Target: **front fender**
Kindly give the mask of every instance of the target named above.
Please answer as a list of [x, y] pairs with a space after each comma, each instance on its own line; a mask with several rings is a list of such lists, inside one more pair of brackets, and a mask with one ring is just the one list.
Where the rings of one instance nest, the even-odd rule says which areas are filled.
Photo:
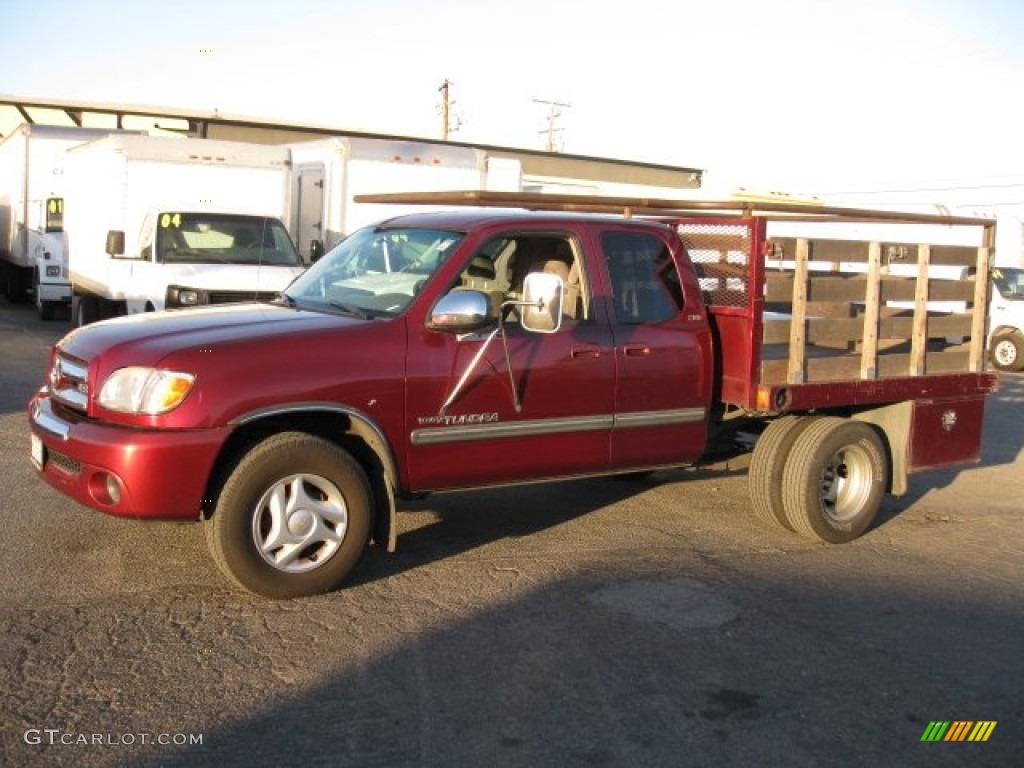
[[344, 436], [353, 437], [363, 444], [374, 458], [379, 470], [369, 464], [365, 456], [355, 456], [367, 472], [375, 497], [375, 519], [372, 540], [378, 546], [385, 547], [389, 553], [397, 549], [397, 535], [395, 490], [399, 484], [398, 466], [392, 449], [382, 429], [369, 415], [357, 409], [333, 403], [307, 402], [258, 409], [232, 420], [231, 425], [239, 430], [258, 429], [260, 425], [281, 424], [282, 428], [294, 428], [296, 420], [301, 422], [313, 417], [304, 428], [337, 442], [340, 436], [324, 417], [332, 414], [344, 420]]

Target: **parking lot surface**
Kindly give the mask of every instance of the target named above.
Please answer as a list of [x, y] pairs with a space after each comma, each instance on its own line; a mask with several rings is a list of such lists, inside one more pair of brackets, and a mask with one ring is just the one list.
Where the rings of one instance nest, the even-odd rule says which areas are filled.
[[[759, 525], [749, 508], [744, 461], [656, 474], [644, 482], [603, 479], [434, 496], [405, 505], [396, 555], [371, 550], [346, 588], [322, 598], [269, 602], [229, 589], [209, 557], [199, 526], [138, 523], [107, 517], [71, 503], [36, 479], [30, 465], [25, 403], [44, 380], [48, 348], [69, 327], [39, 321], [30, 307], [0, 302], [0, 511], [2, 515], [0, 623], [0, 764], [12, 766], [625, 766], [1020, 765], [1024, 730], [1024, 376], [1006, 376], [988, 406], [982, 463], [976, 468], [914, 476], [908, 495], [887, 501], [877, 526], [855, 543], [831, 548]], [[934, 721], [996, 722], [985, 743], [921, 741]]]

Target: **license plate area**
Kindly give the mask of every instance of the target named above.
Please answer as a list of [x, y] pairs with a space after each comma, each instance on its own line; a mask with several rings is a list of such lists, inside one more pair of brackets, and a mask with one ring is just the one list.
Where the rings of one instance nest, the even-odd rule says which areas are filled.
[[30, 434], [31, 448], [31, 460], [33, 464], [37, 469], [42, 470], [45, 464], [46, 454], [46, 449], [41, 439], [35, 434]]

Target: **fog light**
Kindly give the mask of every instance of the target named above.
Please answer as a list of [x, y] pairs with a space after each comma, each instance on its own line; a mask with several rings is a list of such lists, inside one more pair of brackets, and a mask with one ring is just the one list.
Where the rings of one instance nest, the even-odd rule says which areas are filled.
[[89, 488], [89, 493], [97, 503], [107, 506], [117, 505], [121, 501], [123, 494], [123, 487], [118, 477], [112, 473], [98, 472], [90, 477]]
[[116, 504], [120, 502], [122, 494], [120, 483], [114, 475], [108, 473], [106, 481], [106, 490], [112, 504]]

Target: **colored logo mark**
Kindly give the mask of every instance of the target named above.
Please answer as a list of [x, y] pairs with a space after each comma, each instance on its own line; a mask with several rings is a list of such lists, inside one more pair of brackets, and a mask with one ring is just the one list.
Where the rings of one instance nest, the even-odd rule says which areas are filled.
[[997, 721], [931, 721], [920, 738], [921, 742], [936, 742], [940, 741], [953, 742], [983, 742], [988, 740], [997, 725]]

